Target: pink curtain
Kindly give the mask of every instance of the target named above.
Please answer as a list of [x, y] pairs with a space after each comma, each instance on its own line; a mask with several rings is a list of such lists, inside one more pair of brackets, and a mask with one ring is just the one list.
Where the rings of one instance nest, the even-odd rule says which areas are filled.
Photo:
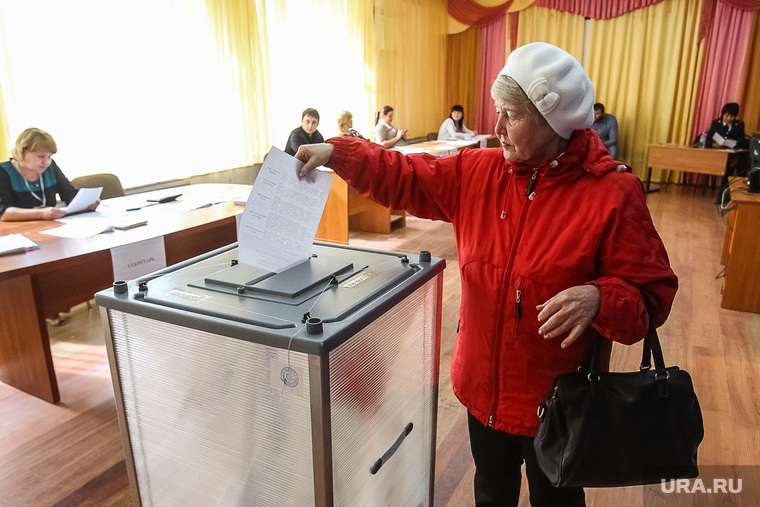
[[756, 0], [721, 0], [735, 8], [744, 10], [755, 11], [760, 10], [760, 1]]
[[[547, 8], [563, 12], [567, 12], [596, 20], [605, 20], [615, 18], [644, 7], [651, 6], [661, 2], [663, 0], [622, 0], [618, 1], [600, 0], [536, 0], [532, 5]], [[742, 0], [746, 2], [751, 0]]]
[[[738, 102], [741, 91], [741, 67], [745, 60], [752, 24], [752, 11], [735, 8], [722, 0], [717, 0], [713, 6], [703, 5], [703, 8], [714, 7], [712, 22], [708, 32], [710, 36], [706, 50], [703, 71], [701, 76], [690, 141], [694, 141], [701, 132], [708, 130], [712, 120], [720, 116], [720, 112], [724, 104], [731, 102]], [[695, 184], [701, 179], [699, 174], [685, 174], [684, 183]], [[715, 187], [719, 184], [720, 178], [710, 177], [707, 184]]]
[[458, 21], [469, 26], [482, 26], [489, 25], [499, 19], [503, 19], [506, 12], [514, 1], [508, 0], [499, 5], [491, 7], [485, 7], [472, 0], [447, 0], [447, 9], [450, 15]]
[[[713, 25], [717, 0], [702, 0], [702, 8], [699, 27], [699, 40], [703, 40], [708, 36], [710, 29]], [[756, 11], [760, 10], [760, 0], [721, 0], [721, 2], [736, 9], [747, 11]]]
[[738, 101], [741, 91], [741, 68], [745, 60], [752, 24], [752, 12], [748, 10], [738, 9], [721, 0], [716, 5], [708, 45], [706, 50], [704, 68], [701, 78], [691, 138], [693, 139], [700, 133], [708, 129], [711, 121], [719, 116], [721, 108], [725, 103]]
[[494, 104], [490, 94], [491, 84], [505, 64], [506, 28], [506, 18], [503, 14], [499, 19], [483, 27], [481, 32], [480, 53], [483, 57], [480, 62], [478, 79], [480, 84], [477, 88], [478, 92], [475, 122], [475, 129], [480, 133], [487, 134], [493, 133], [496, 120]]

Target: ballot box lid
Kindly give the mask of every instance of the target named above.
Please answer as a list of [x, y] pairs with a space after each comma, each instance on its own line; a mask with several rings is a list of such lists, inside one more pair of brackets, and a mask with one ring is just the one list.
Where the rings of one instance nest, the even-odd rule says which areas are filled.
[[445, 267], [445, 260], [431, 257], [429, 252], [410, 254], [354, 248], [323, 243], [314, 243], [311, 258], [277, 274], [238, 261], [237, 244], [231, 245], [132, 281], [117, 281], [113, 287], [96, 294], [96, 302], [102, 307], [182, 326], [310, 354], [322, 354], [335, 348], [440, 273]]

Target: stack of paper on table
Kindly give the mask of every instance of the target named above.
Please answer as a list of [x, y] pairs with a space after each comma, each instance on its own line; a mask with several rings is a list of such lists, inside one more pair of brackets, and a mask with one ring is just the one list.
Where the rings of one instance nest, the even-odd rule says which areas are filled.
[[39, 245], [32, 241], [22, 234], [8, 234], [10, 235], [0, 236], [0, 255], [9, 255], [19, 253], [24, 253], [30, 250], [39, 249]]

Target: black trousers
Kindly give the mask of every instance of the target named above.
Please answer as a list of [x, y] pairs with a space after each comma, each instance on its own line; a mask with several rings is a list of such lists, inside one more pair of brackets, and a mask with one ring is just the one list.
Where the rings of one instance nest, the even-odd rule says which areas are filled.
[[524, 460], [529, 488], [531, 507], [585, 507], [585, 495], [582, 488], [556, 488], [550, 483], [537, 464], [532, 437], [515, 435], [489, 428], [480, 423], [475, 417], [468, 413], [468, 422], [471, 448], [476, 468], [474, 483], [476, 506], [517, 507], [519, 498], [522, 477], [521, 466]]

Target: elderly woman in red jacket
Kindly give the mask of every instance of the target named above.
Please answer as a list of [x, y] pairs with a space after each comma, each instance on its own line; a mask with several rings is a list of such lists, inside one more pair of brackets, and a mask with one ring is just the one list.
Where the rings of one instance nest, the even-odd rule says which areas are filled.
[[517, 505], [521, 479], [521, 463], [525, 463], [532, 506], [585, 506], [584, 491], [579, 488], [554, 488], [538, 467], [532, 443], [538, 424], [536, 410], [557, 375], [574, 371], [584, 362], [593, 328], [607, 338], [606, 362], [613, 340], [628, 345], [643, 338], [651, 323], [658, 327], [665, 321], [677, 289], [677, 280], [669, 265], [667, 254], [651, 220], [640, 181], [630, 173], [630, 168], [611, 158], [593, 129], [594, 87], [579, 63], [565, 51], [545, 43], [533, 43], [514, 50], [490, 90], [499, 116], [495, 129], [502, 149], [464, 150], [444, 158], [415, 153], [408, 156], [348, 138], [332, 138], [327, 144], [303, 146], [295, 156], [304, 162], [302, 175], [322, 164], [332, 168], [354, 188], [387, 207], [407, 210], [416, 216], [448, 221], [454, 225], [462, 283], [460, 328], [451, 368], [454, 392], [468, 410], [471, 447], [476, 467], [475, 494], [477, 505]]

